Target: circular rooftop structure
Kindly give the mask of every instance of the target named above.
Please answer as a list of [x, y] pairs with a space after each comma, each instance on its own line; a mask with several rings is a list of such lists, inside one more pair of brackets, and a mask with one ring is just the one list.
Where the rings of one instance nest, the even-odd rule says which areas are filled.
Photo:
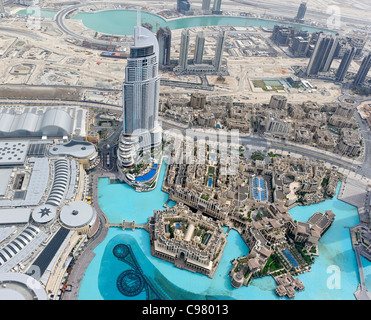
[[47, 295], [45, 290], [37, 280], [32, 277], [25, 274], [15, 273], [10, 272], [6, 273], [0, 273], [0, 300], [47, 300]]
[[54, 219], [56, 215], [56, 207], [55, 207], [51, 205], [45, 204], [35, 208], [32, 213], [32, 217], [35, 222], [43, 224], [43, 223], [47, 223]]
[[62, 208], [60, 215], [60, 219], [63, 225], [68, 228], [74, 229], [81, 228], [90, 224], [93, 220], [95, 216], [95, 212], [92, 206], [85, 202], [81, 201], [76, 201], [70, 203]]

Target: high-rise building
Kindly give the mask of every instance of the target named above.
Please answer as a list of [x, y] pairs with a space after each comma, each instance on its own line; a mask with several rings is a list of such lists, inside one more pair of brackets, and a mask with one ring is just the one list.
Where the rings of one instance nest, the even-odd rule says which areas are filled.
[[343, 81], [347, 72], [351, 62], [354, 57], [356, 51], [354, 47], [351, 47], [346, 50], [344, 54], [338, 69], [336, 75], [336, 80], [339, 81]]
[[296, 17], [297, 20], [302, 20], [304, 17], [306, 12], [307, 6], [308, 5], [304, 2], [302, 2], [299, 7]]
[[190, 4], [188, 0], [177, 0], [177, 11], [183, 14], [184, 14], [188, 11], [190, 10]]
[[294, 37], [289, 47], [290, 50], [295, 57], [304, 57], [308, 54], [307, 53], [309, 46], [309, 40], [304, 38], [300, 36], [296, 36], [298, 37]]
[[197, 34], [196, 39], [195, 49], [194, 56], [194, 64], [202, 64], [203, 58], [204, 49], [205, 41], [205, 33], [202, 31]]
[[338, 42], [338, 38], [335, 36], [321, 34], [318, 39], [310, 60], [306, 71], [307, 75], [316, 75], [320, 72], [325, 72], [329, 71], [332, 62], [334, 58], [335, 51], [337, 47]]
[[190, 103], [190, 107], [191, 107], [195, 109], [202, 109], [205, 107], [206, 101], [206, 96], [205, 94], [197, 93], [193, 93], [191, 94]]
[[366, 43], [367, 39], [367, 37], [352, 37], [350, 40], [350, 45], [355, 48], [355, 52], [354, 59], [360, 59], [362, 55], [362, 52]]
[[270, 100], [269, 107], [273, 109], [283, 109], [286, 107], [287, 99], [285, 96], [281, 95], [272, 95]]
[[165, 66], [169, 66], [170, 64], [171, 43], [171, 31], [169, 27], [168, 26], [164, 28], [161, 27], [157, 32], [156, 35], [159, 46], [159, 68], [161, 69]]
[[210, 9], [211, 4], [211, 0], [203, 0], [202, 3], [202, 11], [209, 11]]
[[298, 30], [295, 28], [291, 26], [287, 27], [283, 25], [275, 25], [272, 32], [271, 38], [273, 42], [280, 46], [288, 46], [293, 38], [296, 37], [301, 37], [306, 40], [309, 39], [309, 35], [308, 31], [304, 30]]
[[4, 5], [3, 4], [3, 0], [0, 0], [0, 14], [5, 13]]
[[354, 82], [355, 85], [362, 85], [363, 83], [366, 79], [368, 73], [371, 67], [371, 51], [362, 61], [361, 65], [355, 77]]
[[323, 66], [321, 66], [321, 71], [326, 72], [328, 72], [334, 58], [335, 51], [337, 47], [338, 41], [338, 37], [335, 36], [330, 38], [327, 49], [325, 53], [323, 64]]
[[212, 8], [212, 13], [218, 14], [222, 13], [221, 8], [221, 1], [223, 0], [214, 0], [213, 9]]
[[215, 69], [216, 72], [219, 72], [221, 67], [222, 58], [225, 40], [226, 33], [227, 32], [223, 31], [219, 33], [216, 46], [214, 59], [213, 61], [213, 65]]
[[139, 163], [144, 150], [160, 145], [161, 141], [161, 128], [158, 121], [159, 93], [160, 87], [160, 78], [158, 74], [158, 61], [159, 51], [157, 39], [151, 31], [138, 25], [134, 30], [134, 44], [130, 48], [130, 55], [127, 59], [127, 65], [125, 71], [125, 80], [123, 84], [123, 130], [120, 138], [118, 152], [118, 168], [127, 168]]
[[188, 59], [189, 39], [190, 39], [189, 30], [187, 29], [183, 29], [181, 35], [181, 40], [180, 49], [178, 66], [180, 70], [185, 70], [187, 67], [188, 63]]

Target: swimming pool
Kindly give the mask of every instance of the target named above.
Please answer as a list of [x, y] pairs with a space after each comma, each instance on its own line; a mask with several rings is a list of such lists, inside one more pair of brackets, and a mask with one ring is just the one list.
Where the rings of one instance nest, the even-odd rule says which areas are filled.
[[262, 178], [253, 178], [252, 181], [252, 188], [253, 196], [255, 200], [267, 201], [268, 199], [268, 193], [266, 181]]
[[212, 178], [208, 178], [208, 187], [212, 187], [212, 181], [213, 179]]
[[286, 248], [285, 250], [283, 250], [281, 251], [288, 260], [292, 266], [296, 267], [300, 265], [296, 262], [296, 261], [288, 251]]

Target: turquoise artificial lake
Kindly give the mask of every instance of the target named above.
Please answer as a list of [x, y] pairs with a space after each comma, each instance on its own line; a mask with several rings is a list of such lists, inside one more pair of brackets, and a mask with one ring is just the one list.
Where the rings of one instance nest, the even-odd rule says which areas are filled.
[[[256, 300], [274, 300], [279, 299], [274, 292], [276, 285], [274, 279], [269, 276], [253, 280], [249, 286], [236, 289], [231, 286], [228, 274], [231, 267], [231, 259], [248, 254], [249, 250], [236, 230], [231, 230], [227, 238], [228, 242], [213, 280], [205, 276], [176, 268], [170, 263], [154, 257], [150, 253], [149, 233], [140, 229], [134, 231], [111, 228], [105, 239], [94, 251], [96, 255], [87, 269], [83, 278], [78, 296], [79, 300], [117, 300], [146, 299], [144, 292], [134, 297], [127, 297], [120, 293], [116, 286], [117, 276], [131, 268], [113, 255], [112, 250], [116, 245], [123, 244], [130, 246], [146, 277], [153, 284], [157, 286], [165, 298], [181, 300], [185, 299], [196, 300], [210, 299], [215, 300], [221, 299]], [[356, 208], [337, 199], [340, 188], [339, 182], [336, 197], [318, 204], [302, 207], [297, 206], [289, 211], [295, 220], [307, 221], [310, 216], [317, 211], [333, 210], [336, 216], [333, 224], [320, 241], [319, 248], [320, 255], [312, 266], [312, 271], [299, 276], [307, 289], [296, 294], [295, 300], [354, 300], [354, 294], [358, 285], [358, 273], [355, 256], [351, 244], [349, 227], [358, 223], [358, 213]], [[99, 203], [102, 209], [106, 214], [110, 222], [117, 222], [123, 219], [129, 221], [134, 220], [138, 223], [145, 223], [152, 214], [154, 209], [162, 209], [164, 204], [168, 199], [168, 195], [161, 190], [161, 184], [165, 176], [166, 164], [161, 167], [158, 186], [151, 192], [136, 193], [131, 187], [124, 184], [109, 184], [109, 178], [101, 178], [98, 185]], [[327, 287], [327, 282], [330, 275], [328, 268], [335, 265], [339, 267], [341, 284], [339, 289], [332, 289]], [[367, 287], [371, 287], [371, 263], [362, 257]]]
[[[288, 26], [293, 26], [299, 29], [307, 30], [310, 33], [318, 31], [327, 31], [332, 33], [332, 31], [309, 26], [272, 20], [232, 16], [192, 16], [166, 20], [158, 15], [146, 12], [141, 12], [141, 23], [150, 23], [153, 27], [154, 32], [159, 27], [164, 27], [168, 26], [171, 30], [195, 27], [204, 26], [251, 26], [268, 28], [272, 28], [278, 24]], [[95, 31], [107, 34], [122, 35], [133, 35], [134, 26], [137, 26], [137, 12], [133, 10], [104, 10], [93, 12], [80, 12], [74, 15], [72, 19], [79, 20], [88, 28]], [[57, 12], [48, 10], [42, 10], [39, 12], [28, 12], [24, 9], [17, 12], [17, 14], [26, 15], [34, 15], [46, 18], [53, 18]]]

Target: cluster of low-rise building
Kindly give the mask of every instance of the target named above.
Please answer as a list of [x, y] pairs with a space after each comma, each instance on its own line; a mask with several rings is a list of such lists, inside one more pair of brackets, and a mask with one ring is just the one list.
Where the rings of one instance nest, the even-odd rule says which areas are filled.
[[[284, 272], [295, 275], [309, 270], [311, 262], [311, 255], [317, 253], [316, 247], [321, 237], [334, 221], [334, 214], [328, 210], [324, 214], [316, 212], [307, 223], [294, 221], [288, 212], [290, 206], [319, 202], [334, 195], [340, 178], [335, 168], [317, 160], [299, 159], [276, 155], [253, 160], [238, 154], [237, 170], [228, 175], [221, 164], [221, 155], [212, 143], [201, 150], [206, 154], [201, 156], [197, 147], [191, 148], [197, 156], [195, 162], [191, 164], [173, 162], [168, 165], [162, 189], [169, 194], [169, 199], [181, 204], [181, 208], [187, 207], [192, 208], [186, 210], [190, 216], [198, 214], [223, 225], [237, 230], [250, 249], [248, 256], [235, 259], [230, 273], [232, 285], [237, 288], [250, 283], [251, 279], [269, 274], [278, 275]], [[163, 254], [154, 254], [164, 259], [170, 260], [179, 266], [175, 261], [176, 252], [171, 258], [164, 253], [164, 247], [168, 248], [170, 232], [162, 215], [162, 222], [160, 230], [168, 230], [162, 238], [163, 245], [155, 244]], [[174, 233], [174, 241], [183, 241], [188, 229]], [[285, 291], [287, 296], [293, 297], [293, 290], [279, 284], [279, 296]], [[177, 160], [182, 152], [188, 148], [179, 146], [174, 153]], [[274, 259], [281, 267], [272, 270], [268, 267]], [[165, 211], [171, 215], [179, 210], [174, 208]], [[205, 163], [197, 163], [200, 155]], [[220, 233], [216, 237], [224, 238], [224, 234]], [[196, 271], [206, 274], [204, 269]], [[302, 249], [298, 250], [297, 243]], [[184, 262], [188, 262], [185, 255]], [[187, 245], [192, 242], [187, 240]], [[184, 155], [181, 159], [187, 159]]]
[[358, 157], [362, 150], [361, 137], [356, 121], [353, 116], [355, 110], [352, 104], [338, 102], [322, 104], [309, 101], [298, 104], [287, 103], [287, 98], [282, 95], [273, 95], [267, 104], [234, 102], [230, 96], [219, 99], [208, 98], [203, 94], [197, 93], [187, 97], [174, 99], [171, 95], [163, 97], [160, 108], [161, 115], [165, 118], [177, 121], [187, 125], [198, 126], [204, 128], [215, 128], [236, 129], [244, 133], [258, 133], [272, 139], [276, 138], [289, 140], [293, 142], [302, 143], [349, 157]]

